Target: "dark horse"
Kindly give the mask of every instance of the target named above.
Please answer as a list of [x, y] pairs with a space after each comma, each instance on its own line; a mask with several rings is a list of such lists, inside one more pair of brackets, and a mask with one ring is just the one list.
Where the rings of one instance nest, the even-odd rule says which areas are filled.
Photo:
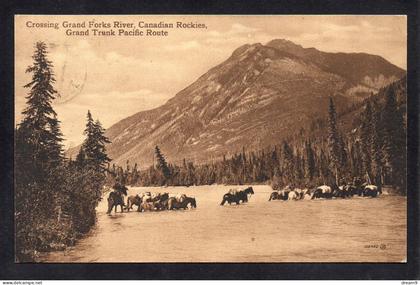
[[159, 194], [158, 197], [155, 198], [153, 202], [152, 202], [157, 210], [164, 210], [168, 208], [169, 194], [167, 193], [163, 193], [165, 194]]
[[176, 198], [172, 197], [167, 200], [167, 204], [168, 210], [183, 209], [187, 209], [189, 204], [191, 207], [192, 208], [196, 208], [197, 206], [195, 198], [191, 197], [187, 197], [180, 202], [176, 199]]
[[270, 196], [268, 201], [275, 200], [284, 200], [282, 201], [288, 200], [288, 193], [290, 193], [283, 190], [280, 191], [276, 191], [272, 192]]
[[223, 196], [223, 199], [220, 205], [224, 205], [227, 201], [229, 204], [234, 203], [238, 204], [242, 201], [244, 203], [248, 202], [248, 194], [254, 194], [253, 188], [251, 187], [249, 187], [244, 190], [240, 191], [236, 191], [232, 192], [231, 191], [227, 193]]
[[108, 209], [107, 214], [111, 213], [113, 207], [115, 207], [115, 212], [117, 212], [117, 206], [120, 205], [121, 207], [121, 212], [123, 212], [124, 204], [124, 199], [123, 195], [127, 196], [127, 192], [128, 188], [123, 185], [118, 184], [113, 187], [114, 191], [111, 192], [108, 197]]

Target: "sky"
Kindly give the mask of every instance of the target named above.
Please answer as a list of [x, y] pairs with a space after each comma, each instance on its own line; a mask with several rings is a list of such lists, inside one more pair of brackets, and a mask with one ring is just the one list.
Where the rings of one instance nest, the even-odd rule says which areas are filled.
[[[260, 43], [264, 44], [273, 39], [287, 39], [306, 48], [313, 47], [326, 52], [362, 52], [379, 55], [397, 66], [406, 69], [406, 49], [407, 28], [405, 16], [227, 16], [99, 16], [91, 15], [69, 16], [54, 16], [16, 15], [15, 20], [15, 123], [18, 124], [22, 118], [21, 112], [25, 107], [28, 89], [22, 87], [30, 81], [30, 75], [24, 72], [31, 63], [36, 41], [44, 41], [48, 46], [48, 57], [53, 63], [56, 80], [55, 87], [61, 96], [52, 103], [58, 115], [65, 140], [65, 149], [82, 143], [87, 111], [90, 110], [95, 120], [99, 119], [106, 128], [122, 119], [141, 111], [158, 107], [194, 81], [212, 67], [226, 60], [235, 49], [245, 44]], [[84, 21], [98, 23], [120, 21], [137, 25], [141, 21], [148, 23], [166, 22], [201, 23], [205, 28], [166, 29], [168, 36], [93, 36], [72, 36], [66, 35], [67, 28], [63, 27], [63, 22], [80, 23]], [[33, 24], [58, 23], [59, 28], [31, 27]]]

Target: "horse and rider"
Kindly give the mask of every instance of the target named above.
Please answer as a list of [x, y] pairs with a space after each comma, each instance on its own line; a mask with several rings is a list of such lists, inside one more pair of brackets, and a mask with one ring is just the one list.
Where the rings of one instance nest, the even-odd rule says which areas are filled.
[[124, 200], [124, 196], [127, 196], [127, 192], [128, 188], [123, 184], [118, 182], [116, 183], [115, 183], [113, 187], [112, 186], [113, 191], [111, 191], [108, 197], [108, 209], [107, 214], [110, 214], [113, 208], [115, 207], [115, 212], [117, 212], [117, 208], [118, 204], [121, 208], [122, 213], [125, 206]]

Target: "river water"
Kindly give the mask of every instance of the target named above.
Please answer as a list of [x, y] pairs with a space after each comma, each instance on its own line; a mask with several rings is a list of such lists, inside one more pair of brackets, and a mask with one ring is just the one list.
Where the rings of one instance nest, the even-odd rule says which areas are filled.
[[106, 198], [97, 206], [98, 220], [94, 229], [75, 246], [63, 251], [48, 253], [41, 257], [41, 262], [236, 262], [406, 262], [406, 197], [383, 195], [377, 198], [363, 198], [323, 200], [281, 201], [267, 201], [272, 189], [268, 186], [253, 186], [255, 193], [247, 204], [220, 206], [221, 198], [232, 186], [212, 186], [152, 188], [135, 187], [129, 189], [129, 195], [147, 191], [157, 192], [182, 193], [196, 197], [198, 208], [190, 210], [139, 213], [135, 211], [106, 215]]

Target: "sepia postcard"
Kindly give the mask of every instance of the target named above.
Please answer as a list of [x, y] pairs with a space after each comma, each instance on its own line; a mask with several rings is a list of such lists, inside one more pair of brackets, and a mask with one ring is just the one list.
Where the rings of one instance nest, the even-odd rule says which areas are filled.
[[185, 263], [220, 262], [239, 263], [356, 262], [407, 263], [407, 17], [403, 15], [98, 15], [22, 15], [14, 16], [15, 134], [14, 171], [15, 263]]

